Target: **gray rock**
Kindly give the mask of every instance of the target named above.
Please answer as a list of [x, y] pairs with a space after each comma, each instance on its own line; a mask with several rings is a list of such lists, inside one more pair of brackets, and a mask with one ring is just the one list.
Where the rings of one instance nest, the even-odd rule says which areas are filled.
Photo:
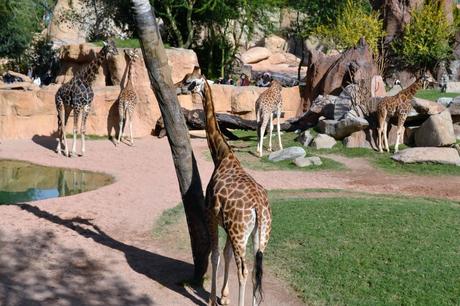
[[299, 157], [304, 157], [306, 154], [305, 150], [301, 147], [290, 147], [282, 150], [279, 150], [271, 153], [268, 158], [270, 161], [277, 162], [285, 160], [293, 160]]
[[312, 141], [313, 141], [314, 137], [311, 133], [310, 130], [307, 130], [303, 132], [298, 136], [297, 141], [301, 143], [304, 147], [308, 147]]
[[449, 97], [441, 97], [437, 99], [437, 103], [442, 105], [447, 108], [448, 107], [449, 107], [453, 100], [453, 98]]
[[352, 109], [352, 103], [350, 99], [344, 98], [338, 97], [340, 98], [335, 99], [334, 104], [334, 120], [339, 120], [343, 119], [348, 112]]
[[303, 168], [301, 167], [306, 167], [314, 165], [318, 165], [316, 166], [322, 165], [322, 162], [320, 158], [315, 156], [316, 157], [299, 157], [294, 160], [294, 162], [296, 165], [297, 166]]
[[358, 131], [353, 133], [349, 136], [343, 139], [343, 143], [346, 148], [372, 148], [371, 144], [370, 143], [366, 138], [366, 133], [363, 131]]
[[315, 138], [311, 144], [312, 147], [318, 149], [327, 149], [331, 148], [336, 144], [336, 140], [332, 137], [328, 135], [324, 134], [318, 134]]
[[332, 136], [336, 139], [340, 140], [350, 135], [355, 132], [362, 130], [363, 130], [369, 126], [369, 125], [368, 121], [363, 118], [358, 117], [352, 118], [351, 117], [338, 121], [334, 128], [335, 132], [336, 133], [332, 134], [326, 133]]
[[405, 149], [393, 155], [391, 159], [404, 163], [418, 163], [427, 162], [445, 164], [450, 164], [460, 166], [460, 158], [459, 154], [455, 148], [445, 148], [423, 147], [416, 148]]
[[451, 145], [457, 141], [455, 135], [451, 116], [448, 110], [446, 110], [439, 114], [430, 116], [420, 127], [417, 131], [415, 135], [415, 142], [416, 146], [421, 147], [431, 147]]
[[459, 140], [460, 140], [460, 125], [455, 124], [453, 125], [455, 136], [456, 134], [456, 139]]
[[423, 99], [418, 98], [414, 98], [411, 102], [413, 107], [417, 113], [422, 114], [426, 114], [431, 115], [438, 114], [444, 111], [446, 108], [442, 105], [435, 102]]
[[336, 131], [335, 132], [335, 127], [338, 122], [337, 120], [331, 120], [327, 119], [325, 120], [320, 120], [318, 123], [318, 131], [323, 134], [331, 135], [335, 135]]
[[455, 98], [454, 98], [450, 105], [448, 109], [452, 116], [456, 116], [460, 115], [460, 96]]

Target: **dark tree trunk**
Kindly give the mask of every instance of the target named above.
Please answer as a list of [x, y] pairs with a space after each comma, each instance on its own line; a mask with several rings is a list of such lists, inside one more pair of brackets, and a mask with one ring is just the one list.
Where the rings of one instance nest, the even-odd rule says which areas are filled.
[[172, 80], [171, 71], [153, 11], [148, 0], [132, 0], [144, 58], [153, 90], [159, 105], [170, 145], [188, 225], [195, 268], [194, 273], [195, 280], [201, 282], [207, 269], [210, 246], [208, 230], [205, 222], [204, 205], [204, 198], [200, 176], [192, 149], [188, 132]]

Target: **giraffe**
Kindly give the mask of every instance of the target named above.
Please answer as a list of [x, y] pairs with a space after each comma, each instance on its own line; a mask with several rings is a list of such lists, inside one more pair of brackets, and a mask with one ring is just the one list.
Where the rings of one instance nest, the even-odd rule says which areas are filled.
[[206, 190], [206, 213], [211, 242], [212, 281], [211, 288], [210, 305], [217, 305], [216, 289], [217, 285], [217, 271], [220, 258], [218, 244], [218, 224], [222, 226], [226, 232], [227, 238], [224, 250], [225, 267], [224, 272], [224, 283], [222, 289], [221, 303], [225, 305], [229, 304], [229, 293], [228, 280], [229, 266], [233, 251], [237, 268], [239, 284], [239, 305], [244, 306], [245, 285], [247, 280], [248, 270], [245, 258], [247, 241], [251, 235], [254, 243], [254, 253], [255, 257], [253, 273], [253, 305], [257, 305], [262, 299], [262, 268], [263, 254], [269, 239], [271, 228], [271, 212], [266, 191], [244, 170], [220, 131], [215, 113], [210, 86], [204, 76], [191, 74], [184, 81], [183, 90], [199, 91], [203, 97], [202, 101], [205, 114], [207, 141], [215, 167], [210, 181]]
[[120, 119], [119, 126], [119, 133], [117, 143], [118, 144], [123, 137], [124, 127], [129, 118], [130, 138], [130, 145], [133, 146], [134, 145], [132, 129], [132, 122], [134, 110], [137, 103], [137, 96], [132, 83], [132, 68], [134, 63], [139, 57], [137, 54], [137, 49], [131, 50], [124, 50], [125, 54], [128, 59], [128, 78], [126, 86], [122, 90], [118, 99], [119, 105], [119, 115]]
[[268, 122], [270, 122], [269, 133], [269, 146], [268, 150], [271, 151], [272, 149], [273, 115], [273, 111], [277, 113], [277, 131], [279, 146], [280, 149], [283, 149], [281, 138], [280, 129], [280, 120], [282, 105], [282, 97], [281, 93], [282, 87], [281, 83], [276, 80], [272, 80], [270, 86], [267, 90], [262, 93], [256, 101], [256, 115], [258, 127], [257, 128], [257, 152], [259, 153], [259, 157], [263, 157], [263, 139]]
[[60, 87], [55, 96], [55, 101], [57, 110], [58, 124], [58, 136], [57, 153], [62, 155], [61, 146], [62, 139], [64, 142], [64, 150], [65, 156], [69, 156], [67, 141], [65, 133], [65, 129], [68, 118], [72, 110], [74, 115], [73, 138], [72, 150], [70, 156], [76, 156], [76, 145], [77, 139], [78, 123], [80, 112], [82, 112], [81, 133], [81, 143], [82, 141], [81, 153], [82, 157], [85, 152], [85, 144], [86, 122], [88, 116], [91, 108], [91, 104], [94, 97], [94, 93], [92, 89], [92, 84], [96, 77], [99, 67], [109, 54], [114, 55], [118, 54], [115, 44], [111, 39], [107, 42], [104, 42], [104, 46], [99, 52], [94, 60], [88, 66], [77, 72], [72, 79]]
[[403, 137], [402, 131], [407, 117], [412, 107], [411, 100], [415, 94], [422, 86], [426, 78], [425, 74], [420, 77], [415, 80], [415, 82], [395, 95], [386, 97], [377, 105], [378, 137], [378, 146], [379, 152], [383, 152], [382, 145], [383, 147], [382, 141], [384, 143], [386, 151], [390, 152], [388, 143], [387, 132], [389, 122], [391, 118], [396, 118], [397, 122], [397, 133], [395, 147], [395, 153], [398, 153], [399, 142], [403, 143]]

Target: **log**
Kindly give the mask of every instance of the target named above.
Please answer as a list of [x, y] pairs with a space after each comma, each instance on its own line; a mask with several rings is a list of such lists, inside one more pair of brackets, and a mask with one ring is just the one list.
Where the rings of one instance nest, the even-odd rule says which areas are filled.
[[[217, 113], [216, 116], [221, 130], [224, 135], [231, 140], [235, 140], [239, 138], [233, 134], [229, 129], [250, 130], [257, 130], [257, 122], [254, 120], [249, 120], [243, 119], [239, 116], [226, 113]], [[292, 118], [281, 124], [280, 128], [283, 131], [290, 132], [299, 130], [302, 131], [315, 126], [320, 116], [320, 114], [310, 111], [299, 117]], [[185, 108], [182, 108], [182, 112], [184, 116], [187, 125], [190, 130], [201, 130], [205, 129], [204, 113], [202, 109], [189, 110]], [[161, 117], [157, 122], [157, 124], [154, 130], [154, 134], [160, 138], [165, 136], [164, 128]]]
[[0, 84], [0, 90], [20, 89], [26, 90], [30, 90], [39, 89], [39, 88], [36, 84], [27, 82], [16, 82], [14, 83], [6, 83]]

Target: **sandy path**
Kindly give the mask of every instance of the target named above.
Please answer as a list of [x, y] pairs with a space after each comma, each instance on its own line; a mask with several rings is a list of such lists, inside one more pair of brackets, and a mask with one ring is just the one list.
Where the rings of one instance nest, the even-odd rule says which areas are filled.
[[[88, 143], [87, 157], [70, 159], [59, 157], [49, 149], [55, 145], [44, 139], [33, 141], [3, 141], [0, 145], [0, 158], [11, 158], [30, 161], [46, 165], [71, 167], [110, 173], [116, 177], [116, 183], [91, 192], [68, 197], [34, 202], [20, 206], [0, 206], [0, 305], [185, 305], [202, 304], [207, 298], [207, 292], [193, 292], [178, 285], [177, 281], [191, 276], [192, 270], [190, 252], [177, 253], [155, 241], [150, 233], [155, 219], [165, 209], [175, 206], [180, 200], [178, 187], [167, 141], [148, 137], [137, 141], [137, 146], [133, 148], [123, 145], [117, 148], [107, 141], [92, 141]], [[262, 172], [250, 171], [255, 178], [268, 189], [279, 188], [338, 188], [372, 192], [387, 192], [443, 197], [460, 200], [460, 177], [438, 177], [390, 176], [371, 168], [365, 161], [346, 159], [338, 156], [334, 158], [349, 165], [350, 170], [337, 172], [286, 172], [280, 171]], [[265, 293], [265, 305], [296, 305], [301, 304], [284, 285], [269, 276], [266, 280]], [[213, 169], [211, 162], [205, 160], [199, 152], [206, 148], [205, 140], [193, 140], [202, 179], [205, 185]], [[234, 274], [230, 284], [232, 300], [236, 301], [236, 282]]]

